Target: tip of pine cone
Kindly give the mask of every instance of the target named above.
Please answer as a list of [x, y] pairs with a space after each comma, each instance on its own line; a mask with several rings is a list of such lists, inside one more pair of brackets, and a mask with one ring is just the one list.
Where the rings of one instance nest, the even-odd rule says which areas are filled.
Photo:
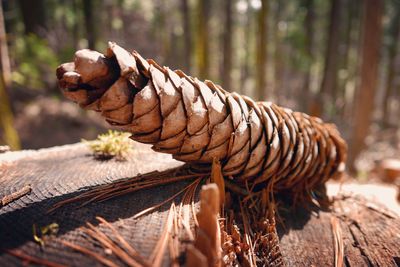
[[75, 64], [72, 62], [67, 62], [69, 63], [64, 63], [59, 66], [58, 67], [56, 70], [56, 75], [58, 80], [62, 79], [62, 78], [64, 74], [65, 73], [70, 71], [74, 71], [75, 69]]

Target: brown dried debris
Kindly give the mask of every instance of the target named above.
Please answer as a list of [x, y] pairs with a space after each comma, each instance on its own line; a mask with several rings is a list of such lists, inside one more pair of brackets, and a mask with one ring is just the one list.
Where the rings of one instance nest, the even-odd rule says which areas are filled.
[[291, 189], [298, 193], [306, 192], [343, 171], [346, 158], [346, 145], [334, 125], [323, 123], [320, 119], [279, 107], [269, 102], [256, 102], [249, 98], [235, 93], [229, 93], [210, 81], [202, 82], [179, 71], [173, 71], [166, 67], [161, 67], [151, 60], [145, 60], [135, 51], [130, 53], [111, 41], [105, 55], [89, 50], [76, 51], [74, 62], [61, 65], [57, 70], [57, 75], [61, 89], [66, 97], [78, 103], [84, 108], [100, 112], [110, 124], [118, 128], [132, 133], [132, 139], [140, 142], [153, 144], [153, 150], [172, 154], [174, 158], [183, 161], [197, 163], [211, 163], [214, 158], [221, 161], [223, 174], [234, 178], [235, 183], [242, 185], [246, 183], [252, 188], [257, 184], [262, 183], [273, 191]]
[[340, 223], [337, 217], [331, 216], [331, 221], [332, 231], [334, 239], [334, 244], [335, 258], [334, 256], [335, 267], [343, 267], [344, 265], [344, 244], [341, 227], [340, 228]]
[[14, 201], [30, 193], [32, 189], [30, 185], [25, 185], [20, 189], [10, 194], [3, 197], [0, 202], [0, 207], [5, 206]]
[[[221, 266], [221, 234], [218, 220], [220, 207], [220, 199], [218, 185], [211, 183], [213, 184], [203, 185], [200, 194], [200, 209], [197, 214], [198, 226], [196, 238], [194, 242], [194, 246], [190, 248], [191, 252], [186, 257], [202, 257], [197, 255], [203, 255], [207, 259], [208, 265], [206, 266], [214, 266], [216, 267]], [[189, 258], [187, 262], [195, 262], [193, 258]]]

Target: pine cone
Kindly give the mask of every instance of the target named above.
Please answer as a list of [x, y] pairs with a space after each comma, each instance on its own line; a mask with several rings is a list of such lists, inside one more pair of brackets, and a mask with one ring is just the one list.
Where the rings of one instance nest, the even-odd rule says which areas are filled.
[[90, 50], [81, 50], [76, 52], [74, 62], [62, 64], [57, 70], [57, 75], [61, 89], [66, 97], [80, 104], [83, 108], [100, 112], [110, 124], [118, 128], [132, 133], [132, 139], [144, 143], [152, 144], [155, 151], [173, 154], [174, 159], [195, 163], [211, 163], [214, 157], [222, 162], [224, 175], [232, 176], [238, 184], [247, 181], [253, 185], [264, 182], [276, 189], [301, 188], [311, 188], [324, 182], [329, 178], [343, 171], [347, 147], [334, 125], [324, 123], [318, 118], [277, 106], [269, 102], [255, 102], [251, 98], [234, 93], [229, 93], [210, 81], [202, 82], [179, 71], [173, 71], [166, 67], [161, 67], [152, 60], [145, 60], [135, 51], [130, 53], [114, 43], [110, 43], [106, 55]]

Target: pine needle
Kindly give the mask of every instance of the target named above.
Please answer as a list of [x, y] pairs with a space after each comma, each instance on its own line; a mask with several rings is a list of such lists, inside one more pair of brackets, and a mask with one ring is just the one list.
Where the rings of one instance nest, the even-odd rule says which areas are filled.
[[101, 202], [130, 193], [163, 185], [174, 183], [181, 181], [188, 180], [204, 176], [204, 174], [200, 173], [187, 174], [188, 170], [187, 165], [182, 167], [178, 167], [164, 172], [153, 172], [135, 177], [114, 182], [110, 184], [102, 185], [88, 191], [82, 193], [77, 196], [61, 201], [52, 206], [46, 213], [50, 213], [68, 204], [85, 201], [78, 207], [85, 206], [93, 202]]
[[101, 217], [96, 217], [96, 219], [110, 229], [119, 242], [123, 247], [129, 254], [131, 256], [142, 265], [149, 265], [149, 263], [133, 248], [111, 224]]
[[109, 260], [97, 253], [79, 245], [69, 242], [65, 240], [59, 240], [62, 244], [72, 249], [82, 253], [93, 258], [99, 262], [109, 267], [118, 267], [118, 265]]
[[202, 180], [200, 179], [195, 180], [195, 181], [184, 188], [170, 197], [164, 201], [158, 204], [144, 210], [134, 215], [133, 218], [136, 219], [156, 209], [173, 200], [174, 199], [183, 192], [187, 192], [189, 188], [190, 188], [194, 185], [199, 183]]
[[172, 203], [170, 208], [166, 222], [162, 233], [150, 257], [150, 262], [152, 262], [152, 266], [157, 267], [161, 266], [163, 256], [164, 256], [167, 244], [168, 241], [171, 235], [171, 231], [173, 226], [174, 219], [176, 211], [176, 208], [174, 203]]
[[[61, 264], [52, 262], [45, 259], [43, 259], [31, 256], [26, 254], [20, 250], [18, 249], [5, 249], [4, 251], [9, 254], [21, 259], [25, 262], [23, 263], [31, 263], [36, 264], [41, 266], [54, 267], [66, 267], [66, 265]], [[112, 266], [109, 267], [115, 267], [116, 265]]]

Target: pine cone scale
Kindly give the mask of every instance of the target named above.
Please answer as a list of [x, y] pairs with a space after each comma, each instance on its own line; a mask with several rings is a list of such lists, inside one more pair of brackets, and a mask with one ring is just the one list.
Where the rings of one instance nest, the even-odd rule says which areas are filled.
[[210, 81], [203, 82], [186, 75], [182, 72], [161, 67], [151, 60], [146, 61], [135, 50], [131, 53], [111, 42], [105, 56], [97, 52], [85, 50], [76, 52], [75, 62], [61, 65], [57, 71], [60, 86], [66, 97], [86, 108], [101, 112], [108, 122], [132, 133], [132, 139], [153, 145], [153, 150], [173, 154], [174, 158], [182, 161], [211, 163], [214, 158], [221, 160], [224, 174], [237, 178], [238, 183], [246, 181], [256, 184], [265, 183], [271, 189], [288, 189], [298, 185], [304, 188], [311, 188], [342, 172], [346, 156], [346, 145], [334, 126], [324, 123], [319, 119], [279, 107], [269, 102], [256, 102], [245, 96], [227, 92]]

